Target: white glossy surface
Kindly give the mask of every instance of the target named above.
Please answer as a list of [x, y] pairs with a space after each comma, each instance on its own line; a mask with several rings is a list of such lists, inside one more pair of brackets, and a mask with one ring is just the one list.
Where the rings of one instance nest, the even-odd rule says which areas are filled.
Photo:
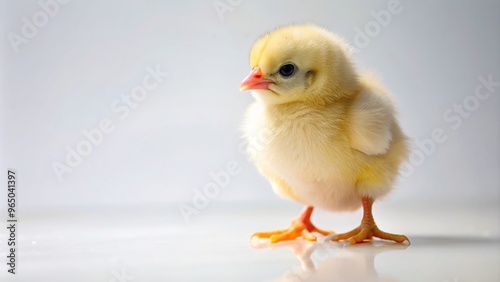
[[[285, 203], [281, 206], [252, 203], [227, 203], [213, 202], [188, 224], [183, 221], [176, 206], [151, 207], [81, 208], [44, 210], [40, 209], [35, 212], [25, 212], [20, 215], [18, 239], [20, 244], [18, 256], [18, 272], [16, 276], [6, 274], [6, 267], [2, 260], [0, 271], [0, 281], [233, 281], [437, 281], [441, 282], [488, 281], [499, 281], [500, 250], [498, 204], [454, 206], [397, 207], [390, 203], [375, 205], [375, 216], [379, 226], [387, 231], [405, 233], [413, 241], [410, 246], [377, 241], [354, 246], [331, 242], [314, 244], [301, 241], [278, 244], [270, 248], [265, 244], [249, 245], [249, 236], [252, 232], [284, 227], [300, 210], [299, 206]], [[334, 214], [317, 210], [313, 216], [314, 223], [323, 228], [334, 228], [339, 232], [347, 231], [359, 222], [360, 213], [346, 214]], [[5, 258], [6, 254], [3, 247], [0, 257]], [[2, 235], [0, 245], [7, 243]]]

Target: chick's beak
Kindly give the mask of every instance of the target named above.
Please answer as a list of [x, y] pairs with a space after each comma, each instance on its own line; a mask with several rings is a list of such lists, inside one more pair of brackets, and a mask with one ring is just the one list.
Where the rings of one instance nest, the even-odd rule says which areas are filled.
[[261, 71], [259, 67], [258, 66], [254, 68], [253, 68], [250, 74], [241, 82], [240, 87], [240, 91], [259, 89], [268, 89], [269, 84], [273, 83], [272, 82], [271, 80], [264, 79]]

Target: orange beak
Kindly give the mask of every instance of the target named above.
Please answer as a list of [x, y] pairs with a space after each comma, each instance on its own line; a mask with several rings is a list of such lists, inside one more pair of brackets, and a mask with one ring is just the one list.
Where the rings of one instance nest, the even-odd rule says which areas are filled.
[[264, 79], [261, 71], [259, 67], [258, 66], [254, 68], [253, 68], [250, 74], [241, 82], [240, 87], [240, 91], [259, 89], [268, 89], [269, 83], [270, 85], [273, 81], [265, 79]]

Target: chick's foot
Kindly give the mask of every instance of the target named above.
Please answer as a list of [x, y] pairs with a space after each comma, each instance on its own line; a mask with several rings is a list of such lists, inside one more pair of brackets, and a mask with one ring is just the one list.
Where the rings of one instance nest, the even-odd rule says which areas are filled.
[[360, 226], [348, 232], [334, 235], [331, 240], [337, 241], [344, 240], [348, 240], [351, 245], [364, 242], [366, 240], [370, 240], [374, 237], [386, 240], [394, 241], [398, 243], [402, 243], [406, 241], [410, 243], [409, 239], [403, 235], [394, 234], [385, 232], [380, 230], [375, 223], [373, 218], [372, 211], [373, 199], [366, 197], [362, 198], [364, 212], [362, 221]]
[[293, 220], [290, 227], [286, 229], [279, 230], [267, 232], [262, 232], [254, 233], [250, 238], [269, 239], [270, 244], [288, 240], [293, 240], [299, 237], [309, 241], [316, 241], [316, 237], [311, 233], [318, 233], [322, 235], [328, 235], [333, 233], [332, 231], [328, 231], [322, 230], [314, 226], [311, 221], [310, 217], [314, 208], [307, 206], [304, 210], [299, 217]]

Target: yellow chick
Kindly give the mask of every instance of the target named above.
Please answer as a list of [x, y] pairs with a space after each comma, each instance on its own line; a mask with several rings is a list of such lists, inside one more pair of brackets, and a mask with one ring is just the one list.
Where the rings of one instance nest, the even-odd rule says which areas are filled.
[[314, 241], [316, 237], [311, 233], [332, 234], [314, 226], [310, 218], [314, 207], [335, 211], [353, 211], [362, 206], [364, 211], [360, 226], [351, 231], [333, 236], [332, 240], [349, 240], [350, 244], [359, 243], [374, 237], [399, 242], [409, 241], [406, 236], [383, 232], [376, 225], [372, 215], [372, 205], [374, 201], [390, 192], [400, 166], [408, 158], [407, 140], [396, 120], [393, 102], [387, 92], [372, 75], [358, 73], [349, 58], [350, 49], [342, 39], [326, 30], [314, 25], [290, 25], [264, 35], [252, 46], [250, 57], [251, 72], [241, 83], [240, 90], [251, 90], [256, 100], [247, 110], [243, 127], [250, 157], [260, 171], [270, 182], [276, 193], [304, 204], [306, 209], [292, 222], [291, 227], [283, 230], [255, 233], [252, 237], [269, 238], [270, 243], [294, 239], [301, 236], [305, 239]]

